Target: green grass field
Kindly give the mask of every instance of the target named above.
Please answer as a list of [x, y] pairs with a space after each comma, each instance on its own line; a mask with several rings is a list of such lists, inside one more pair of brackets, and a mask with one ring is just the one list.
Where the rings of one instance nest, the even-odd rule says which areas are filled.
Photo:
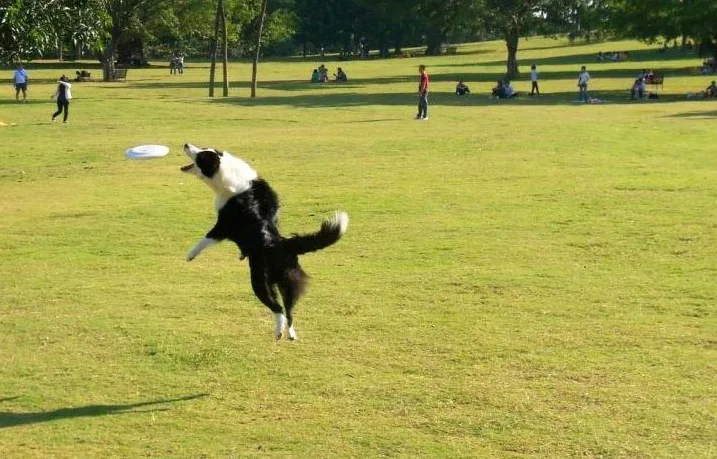
[[[522, 40], [521, 69], [537, 63], [545, 96], [507, 101], [488, 100], [489, 89], [504, 71], [504, 44], [497, 42], [461, 46], [454, 56], [325, 63], [346, 68], [350, 81], [345, 85], [303, 83], [320, 61], [296, 59], [262, 63], [259, 99], [248, 100], [249, 64], [231, 64], [232, 98], [206, 98], [207, 64], [190, 61], [183, 77], [169, 75], [165, 67], [129, 71], [127, 82], [74, 84], [70, 124], [51, 124], [53, 81], [84, 66], [40, 63], [30, 67], [30, 103], [18, 105], [8, 83], [0, 101], [0, 195], [0, 454], [3, 458], [55, 457], [62, 458], [113, 457], [439, 458], [546, 457], [717, 458], [717, 157], [715, 147], [717, 103], [684, 97], [709, 85], [710, 77], [692, 75], [700, 59], [628, 41], [569, 46], [560, 40]], [[335, 209], [347, 210], [352, 220], [344, 241], [301, 260], [313, 283], [297, 310], [298, 342], [273, 342], [273, 317], [250, 292], [247, 263], [238, 261], [236, 247], [227, 243], [211, 248], [189, 264], [184, 255], [214, 223], [213, 194], [204, 184], [179, 172], [183, 142], [223, 148], [249, 161], [278, 190], [283, 202], [281, 222], [284, 233], [312, 231]], [[628, 102], [627, 88], [642, 67], [666, 72], [659, 101]], [[433, 81], [428, 122], [414, 122], [418, 63], [426, 63]], [[167, 144], [171, 155], [154, 161], [127, 161], [123, 150], [143, 143]], [[592, 74], [591, 91], [604, 105], [575, 105], [577, 72], [584, 63]], [[634, 59], [623, 63], [595, 63], [599, 50], [630, 50]], [[473, 95], [459, 99], [451, 93], [458, 78], [470, 84]], [[530, 86], [525, 77], [513, 85], [523, 93]]]

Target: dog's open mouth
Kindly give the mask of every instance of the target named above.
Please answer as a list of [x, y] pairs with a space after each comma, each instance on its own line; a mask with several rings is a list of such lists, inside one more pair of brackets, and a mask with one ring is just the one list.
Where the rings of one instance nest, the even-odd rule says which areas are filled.
[[194, 168], [196, 164], [192, 163], [184, 166], [183, 166], [180, 168], [182, 172], [188, 172]]

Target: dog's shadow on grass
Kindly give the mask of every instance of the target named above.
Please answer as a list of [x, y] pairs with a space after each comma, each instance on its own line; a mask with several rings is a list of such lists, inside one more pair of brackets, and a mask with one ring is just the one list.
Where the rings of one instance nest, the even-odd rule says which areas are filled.
[[[90, 405], [72, 408], [64, 408], [51, 411], [27, 412], [16, 412], [0, 411], [0, 429], [25, 425], [54, 421], [63, 419], [83, 417], [93, 417], [111, 415], [164, 411], [169, 410], [169, 407], [163, 405], [202, 398], [208, 396], [208, 394], [196, 394], [188, 396], [170, 399], [163, 399], [151, 401], [128, 404], [106, 405]], [[0, 403], [17, 399], [18, 397], [0, 399]], [[145, 407], [152, 407], [148, 409], [139, 409]]]

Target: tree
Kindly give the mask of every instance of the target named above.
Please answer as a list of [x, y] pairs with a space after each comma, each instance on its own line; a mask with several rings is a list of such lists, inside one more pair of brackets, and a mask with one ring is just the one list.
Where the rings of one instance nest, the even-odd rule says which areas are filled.
[[417, 18], [420, 22], [421, 26], [425, 33], [426, 50], [426, 54], [433, 55], [441, 54], [443, 45], [446, 41], [449, 33], [465, 23], [474, 21], [475, 17], [473, 12], [477, 2], [469, 0], [420, 0], [418, 4]]
[[713, 0], [693, 0], [687, 1], [665, 0], [604, 0], [610, 13], [610, 23], [613, 30], [624, 36], [629, 36], [642, 39], [653, 40], [661, 37], [668, 40], [680, 37], [692, 37], [701, 44], [701, 49], [705, 50], [709, 48], [717, 62], [717, 3]]
[[101, 0], [6, 0], [0, 8], [0, 62], [11, 62], [38, 55], [45, 50], [56, 46], [58, 42], [69, 40], [74, 43], [89, 43], [98, 39], [101, 33], [104, 17]]
[[567, 0], [485, 0], [484, 5], [485, 14], [483, 18], [488, 28], [501, 35], [505, 41], [508, 54], [506, 64], [506, 77], [511, 80], [519, 74], [517, 55], [520, 36], [528, 33], [538, 23], [548, 21], [558, 21], [564, 18], [560, 13], [576, 1]]
[[262, 34], [266, 17], [267, 8], [268, 4], [268, 0], [262, 0], [262, 4], [259, 16], [259, 21], [256, 37], [255, 52], [252, 67], [251, 94], [252, 99], [256, 97], [257, 83], [258, 62], [260, 57]]
[[164, 0], [102, 0], [108, 16], [107, 27], [107, 38], [102, 55], [103, 71], [103, 81], [113, 81], [115, 78], [115, 63], [118, 47], [122, 41], [126, 39], [135, 23], [141, 23], [148, 20], [153, 15], [162, 10]]

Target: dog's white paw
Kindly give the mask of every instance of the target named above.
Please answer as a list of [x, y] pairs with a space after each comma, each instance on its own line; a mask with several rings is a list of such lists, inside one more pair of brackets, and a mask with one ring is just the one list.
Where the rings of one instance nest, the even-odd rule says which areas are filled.
[[293, 341], [297, 340], [298, 338], [298, 337], [293, 326], [290, 326], [288, 330], [289, 339]]
[[283, 335], [284, 330], [286, 326], [286, 318], [283, 314], [279, 313], [275, 313], [276, 328], [275, 329], [275, 336], [277, 341], [281, 339]]

